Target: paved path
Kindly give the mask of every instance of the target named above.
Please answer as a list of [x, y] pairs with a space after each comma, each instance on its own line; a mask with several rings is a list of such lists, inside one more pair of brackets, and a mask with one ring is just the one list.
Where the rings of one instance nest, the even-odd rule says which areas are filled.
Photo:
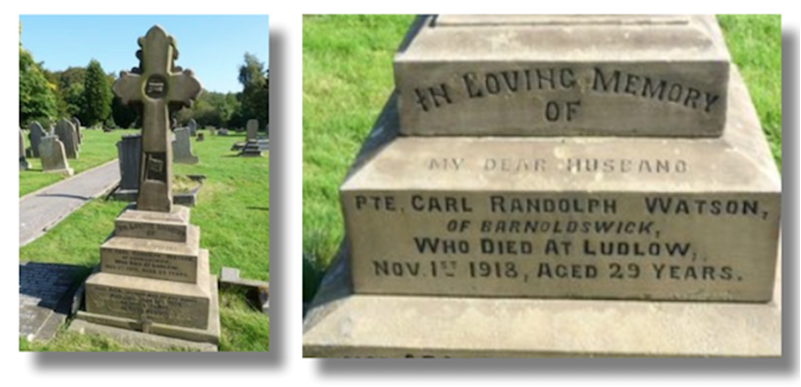
[[20, 247], [38, 238], [68, 215], [79, 208], [88, 201], [103, 194], [118, 183], [120, 178], [118, 160], [116, 159], [107, 163], [61, 181], [20, 198], [20, 218], [19, 239]]

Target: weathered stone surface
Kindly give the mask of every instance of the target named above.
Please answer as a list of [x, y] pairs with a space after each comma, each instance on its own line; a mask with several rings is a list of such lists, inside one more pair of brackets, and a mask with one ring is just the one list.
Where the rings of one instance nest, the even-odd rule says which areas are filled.
[[610, 136], [715, 137], [721, 135], [725, 122], [730, 57], [714, 16], [649, 16], [627, 15], [594, 16], [558, 15], [544, 16], [465, 15], [420, 17], [395, 56], [395, 84], [399, 94], [400, 128], [403, 135], [446, 136], [474, 135], [485, 136]]
[[72, 321], [68, 329], [71, 332], [76, 332], [80, 334], [87, 334], [98, 335], [112, 338], [118, 342], [147, 349], [153, 348], [163, 350], [173, 350], [177, 348], [185, 349], [189, 351], [208, 352], [218, 352], [217, 343], [199, 342], [140, 332], [134, 330], [123, 328], [118, 328], [110, 324], [100, 324], [87, 321], [91, 319], [99, 320], [103, 323], [107, 323], [111, 319], [105, 316], [91, 315], [84, 312], [80, 317], [86, 319], [76, 319]]
[[369, 295], [352, 293], [346, 252], [336, 259], [322, 283], [320, 291], [304, 321], [303, 348], [304, 357], [536, 357], [588, 357], [611, 356], [666, 357], [780, 357], [782, 353], [781, 265], [777, 266], [773, 300], [766, 304], [619, 301], [609, 300], [515, 299]]
[[170, 143], [169, 106], [188, 106], [202, 93], [202, 87], [191, 70], [182, 70], [174, 66], [174, 59], [178, 57], [174, 39], [158, 26], [154, 26], [139, 40], [140, 50], [140, 66], [133, 72], [122, 72], [113, 85], [113, 92], [126, 104], [138, 104], [142, 106], [143, 139], [142, 148], [144, 170], [142, 174], [137, 204], [139, 209], [149, 211], [171, 212], [172, 204], [172, 147]]
[[198, 129], [196, 121], [194, 119], [190, 119], [190, 120], [187, 124], [188, 132], [190, 136], [194, 136], [197, 135], [197, 129]]
[[200, 161], [197, 156], [192, 154], [192, 151], [190, 137], [192, 135], [189, 128], [178, 128], [174, 130], [175, 138], [172, 142], [173, 152], [173, 162], [180, 164], [196, 164]]
[[200, 231], [198, 227], [190, 225], [186, 242], [171, 242], [160, 240], [115, 236], [101, 245], [101, 272], [110, 273], [188, 283], [195, 283], [203, 267], [203, 263], [201, 262], [199, 245]]
[[207, 329], [211, 304], [210, 280], [207, 251], [203, 250], [204, 259], [199, 260], [202, 264], [198, 271], [198, 283], [184, 283], [108, 273], [101, 267], [101, 272], [92, 275], [86, 282], [86, 311], [90, 313], [131, 319], [140, 322], [151, 322], [198, 329]]
[[42, 127], [39, 123], [34, 121], [30, 126], [29, 141], [30, 139], [30, 148], [32, 153], [32, 157], [39, 158], [39, 151], [38, 147], [41, 142], [41, 138], [47, 135]]
[[256, 140], [257, 138], [258, 124], [258, 120], [254, 119], [250, 119], [247, 123], [247, 126], [246, 141]]
[[77, 142], [79, 145], [82, 144], [83, 133], [82, 133], [80, 120], [76, 117], [72, 117], [71, 119], [71, 123], [72, 123], [76, 131], [77, 137]]
[[135, 134], [122, 136], [121, 141], [117, 143], [120, 172], [121, 179], [120, 184], [120, 190], [138, 190], [139, 184], [139, 172], [141, 157], [141, 134]]
[[29, 164], [26, 159], [25, 150], [24, 136], [21, 129], [19, 132], [19, 170], [26, 170], [29, 168]]
[[[735, 73], [729, 92], [727, 125], [723, 138], [707, 139], [587, 138], [539, 138], [397, 137], [372, 154], [363, 155], [341, 189], [347, 232], [351, 241], [355, 293], [524, 297], [604, 298], [769, 302], [773, 288], [781, 203], [781, 182], [743, 81]], [[398, 131], [394, 113], [386, 112], [369, 138], [391, 137]]]
[[229, 132], [227, 128], [222, 128], [218, 130], [217, 133], [218, 136], [228, 136], [228, 135]]
[[67, 173], [68, 175], [72, 175], [73, 171], [69, 166], [66, 156], [63, 144], [54, 136], [46, 136], [42, 138], [38, 148], [43, 172], [52, 173]]
[[73, 125], [69, 120], [61, 119], [56, 126], [54, 132], [61, 142], [63, 143], [67, 158], [77, 159], [79, 155], [78, 140], [76, 131]]
[[177, 242], [187, 242], [190, 225], [190, 212], [187, 207], [175, 205], [170, 213], [148, 211], [144, 211], [129, 209], [122, 213], [117, 219], [115, 225], [115, 236], [121, 237], [149, 239]]

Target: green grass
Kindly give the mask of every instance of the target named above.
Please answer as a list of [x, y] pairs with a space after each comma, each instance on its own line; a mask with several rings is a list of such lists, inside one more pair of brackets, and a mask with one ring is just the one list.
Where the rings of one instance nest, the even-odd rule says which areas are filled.
[[[195, 206], [191, 211], [191, 223], [201, 228], [200, 246], [210, 250], [211, 273], [219, 275], [222, 266], [240, 268], [241, 277], [269, 281], [269, 158], [240, 158], [230, 148], [234, 142], [244, 141], [244, 134], [231, 133], [228, 137], [207, 136], [204, 142], [193, 142], [193, 151], [201, 158], [198, 165], [176, 165], [175, 174], [202, 174], [207, 176]], [[86, 275], [99, 261], [99, 246], [113, 231], [115, 217], [126, 207], [127, 203], [97, 199], [91, 201], [69, 216], [43, 236], [20, 249], [20, 261], [27, 261], [76, 264], [87, 268]], [[220, 351], [267, 351], [269, 343], [269, 319], [246, 304], [242, 295], [220, 292], [220, 308], [222, 331]], [[30, 344], [31, 350], [83, 351], [89, 348], [93, 350], [138, 350], [106, 339], [87, 338], [65, 332], [46, 345]]]
[[[68, 164], [77, 174], [117, 158], [117, 151], [116, 144], [124, 134], [130, 134], [137, 133], [137, 130], [117, 130], [105, 133], [101, 130], [90, 130], [82, 129], [83, 137], [78, 159], [68, 159]], [[64, 174], [50, 173], [42, 173], [41, 168], [41, 162], [39, 158], [27, 158], [31, 169], [24, 171], [20, 171], [19, 186], [19, 193], [20, 197], [52, 184], [69, 176]], [[23, 130], [26, 148], [30, 146], [28, 138], [29, 130]]]
[[[393, 88], [392, 58], [405, 33], [413, 20], [413, 16], [304, 16], [303, 32], [303, 219], [304, 301], [309, 301], [325, 268], [334, 254], [344, 234], [338, 189], [356, 153]], [[781, 29], [779, 16], [721, 16], [721, 21], [734, 62], [741, 68], [777, 163], [781, 167]]]
[[763, 129], [767, 137], [777, 165], [781, 168], [782, 118], [782, 67], [781, 17], [777, 15], [751, 15], [747, 16], [727, 15], [720, 15], [718, 19], [726, 37], [728, 47], [734, 62], [739, 68], [744, 78], [750, 94], [758, 112]]

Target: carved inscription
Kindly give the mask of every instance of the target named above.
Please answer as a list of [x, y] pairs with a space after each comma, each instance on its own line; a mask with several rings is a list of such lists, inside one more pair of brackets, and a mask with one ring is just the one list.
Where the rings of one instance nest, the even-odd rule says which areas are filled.
[[[688, 110], [708, 114], [719, 105], [720, 95], [696, 86], [652, 75], [595, 67], [584, 70], [586, 74], [579, 74], [580, 70], [568, 67], [555, 68], [555, 67], [495, 71], [491, 72], [466, 72], [457, 76], [458, 82], [437, 83], [433, 85], [414, 88], [416, 105], [423, 113], [461, 102], [462, 99], [503, 98], [516, 94], [529, 93], [538, 95], [532, 102], [541, 100], [548, 92], [559, 91], [574, 91], [582, 94], [595, 95], [616, 95], [676, 105]], [[542, 117], [549, 122], [564, 121], [569, 123], [580, 116], [582, 99], [564, 100], [550, 100], [546, 99], [541, 107]]]
[[168, 280], [189, 283], [195, 283], [197, 276], [197, 256], [187, 255], [168, 254], [164, 252], [152, 252], [102, 247], [101, 252], [101, 271], [148, 278]]
[[187, 240], [187, 225], [174, 225], [161, 223], [131, 222], [122, 221], [118, 220], [116, 224], [117, 236], [148, 238], [153, 238], [161, 240], [183, 242]]
[[88, 311], [95, 313], [103, 313], [132, 319], [141, 322], [154, 322], [196, 328], [205, 329], [208, 324], [207, 320], [209, 304], [208, 299], [150, 292], [105, 286], [92, 285], [86, 292], [91, 292], [91, 297], [87, 297], [88, 303]]
[[772, 290], [778, 216], [778, 205], [773, 198], [758, 195], [704, 194], [691, 195], [648, 193], [613, 194], [571, 193], [450, 193], [424, 192], [382, 193], [370, 192], [347, 195], [346, 211], [351, 232], [360, 236], [353, 240], [354, 282], [357, 290], [431, 294], [536, 296], [551, 297], [683, 299], [757, 301], [769, 296]]

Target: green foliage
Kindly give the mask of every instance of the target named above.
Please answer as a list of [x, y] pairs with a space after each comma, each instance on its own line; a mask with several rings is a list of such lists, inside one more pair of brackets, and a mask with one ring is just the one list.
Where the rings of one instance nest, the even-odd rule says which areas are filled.
[[79, 118], [84, 125], [89, 126], [93, 126], [103, 122], [108, 118], [111, 112], [112, 95], [111, 86], [99, 62], [93, 59], [89, 64], [87, 68], [84, 84], [83, 101], [84, 103], [82, 113]]
[[259, 121], [259, 126], [264, 127], [269, 121], [269, 70], [265, 70], [264, 63], [260, 62], [256, 56], [245, 52], [244, 58], [245, 62], [240, 68], [239, 73], [239, 81], [243, 86], [243, 90], [240, 95], [241, 109], [241, 116], [246, 120], [254, 118]]
[[134, 107], [124, 105], [118, 97], [114, 97], [112, 101], [112, 112], [111, 117], [116, 124], [121, 128], [132, 128], [138, 126], [138, 114]]
[[34, 119], [45, 117], [49, 118], [55, 118], [58, 112], [58, 106], [56, 96], [54, 91], [56, 86], [48, 81], [40, 65], [34, 62], [32, 54], [20, 46], [19, 53], [19, 122], [20, 126], [26, 127]]

